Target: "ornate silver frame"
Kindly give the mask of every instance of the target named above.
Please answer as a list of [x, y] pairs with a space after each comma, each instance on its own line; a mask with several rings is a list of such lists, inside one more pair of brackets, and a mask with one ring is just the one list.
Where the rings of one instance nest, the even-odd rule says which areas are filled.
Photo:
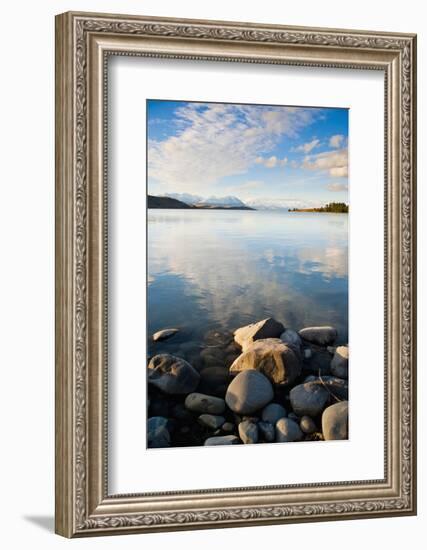
[[[416, 426], [415, 422], [416, 286], [416, 197], [415, 193], [416, 37], [409, 34], [288, 27], [229, 22], [185, 20], [85, 13], [66, 13], [56, 17], [56, 459], [56, 532], [66, 537], [207, 528], [416, 514]], [[106, 473], [106, 325], [105, 250], [106, 61], [107, 55], [131, 55], [255, 63], [294, 64], [302, 66], [360, 68], [385, 71], [386, 255], [386, 369], [385, 479], [381, 480], [289, 486], [124, 495], [108, 495]]]

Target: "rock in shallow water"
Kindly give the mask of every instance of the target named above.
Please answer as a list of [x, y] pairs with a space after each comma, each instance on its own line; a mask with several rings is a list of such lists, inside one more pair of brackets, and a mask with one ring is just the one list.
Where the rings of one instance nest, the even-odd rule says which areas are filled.
[[324, 408], [325, 407], [329, 397], [329, 392], [322, 386], [315, 382], [308, 382], [294, 387], [290, 392], [290, 400], [292, 408], [298, 416], [302, 416], [306, 415], [312, 417], [314, 417], [321, 413]]
[[333, 343], [337, 337], [337, 332], [335, 328], [331, 326], [321, 326], [317, 327], [308, 327], [304, 328], [299, 331], [299, 335], [302, 339], [314, 344], [322, 346], [327, 346]]
[[233, 435], [227, 435], [225, 436], [218, 436], [209, 438], [205, 440], [204, 445], [207, 446], [230, 445], [239, 444], [240, 440], [237, 436]]
[[167, 428], [168, 423], [168, 419], [160, 416], [156, 416], [148, 419], [147, 426], [147, 443], [149, 448], [161, 448], [170, 446], [170, 436], [169, 432]]
[[326, 408], [322, 416], [322, 429], [325, 440], [339, 440], [348, 439], [348, 401], [342, 401]]
[[270, 403], [263, 409], [262, 414], [262, 420], [271, 424], [275, 425], [279, 419], [287, 416], [287, 412], [284, 407], [277, 403]]
[[221, 415], [225, 410], [225, 401], [220, 398], [204, 394], [198, 393], [190, 393], [185, 400], [185, 407], [189, 410], [196, 412]]
[[221, 416], [212, 415], [210, 414], [203, 414], [198, 417], [198, 422], [202, 425], [212, 429], [215, 430], [219, 428], [224, 424], [225, 420], [225, 418]]
[[272, 382], [276, 384], [290, 384], [298, 377], [301, 372], [301, 363], [296, 353], [286, 344], [277, 338], [269, 338], [265, 339], [260, 339], [245, 348], [246, 349], [234, 362], [230, 368], [230, 373], [240, 372], [245, 370], [252, 369], [262, 372]]
[[167, 339], [179, 332], [179, 329], [173, 328], [168, 328], [170, 329], [165, 329], [158, 331], [157, 332], [153, 334], [153, 341], [158, 341]]
[[258, 428], [256, 423], [246, 420], [239, 423], [238, 430], [241, 441], [245, 444], [256, 444], [258, 441]]
[[234, 340], [241, 346], [243, 351], [245, 351], [247, 347], [257, 340], [269, 338], [278, 338], [285, 330], [284, 326], [279, 322], [272, 318], [268, 318], [257, 322], [237, 329], [234, 333]]
[[238, 414], [250, 414], [262, 408], [273, 399], [274, 394], [272, 386], [269, 380], [262, 374], [255, 370], [245, 370], [237, 375], [228, 387], [225, 400], [229, 408], [234, 412]]
[[293, 420], [289, 418], [281, 418], [276, 424], [276, 442], [286, 442], [299, 441], [303, 438], [303, 434], [298, 424]]
[[348, 365], [349, 351], [348, 346], [340, 346], [336, 348], [336, 349], [333, 357], [331, 363], [330, 369], [332, 374], [340, 378], [348, 378]]
[[168, 394], [185, 394], [195, 390], [200, 380], [199, 374], [188, 362], [181, 358], [168, 354], [160, 354], [153, 357], [150, 361], [148, 367], [148, 382]]

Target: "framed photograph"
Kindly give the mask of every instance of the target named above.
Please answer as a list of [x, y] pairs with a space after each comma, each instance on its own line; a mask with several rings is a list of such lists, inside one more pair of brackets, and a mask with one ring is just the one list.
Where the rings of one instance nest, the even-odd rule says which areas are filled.
[[409, 34], [325, 29], [68, 12], [56, 17], [56, 533], [69, 537], [407, 515], [416, 514], [416, 428], [415, 424], [416, 276], [415, 192], [416, 36]]

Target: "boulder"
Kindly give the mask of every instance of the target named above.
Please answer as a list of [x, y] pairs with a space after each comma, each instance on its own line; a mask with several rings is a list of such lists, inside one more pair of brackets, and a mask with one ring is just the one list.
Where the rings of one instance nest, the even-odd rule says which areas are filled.
[[321, 413], [325, 407], [329, 398], [329, 392], [321, 385], [314, 381], [301, 384], [294, 387], [290, 392], [290, 400], [293, 411], [299, 416], [308, 415], [306, 416], [314, 417]]
[[153, 357], [150, 361], [148, 367], [148, 383], [158, 388], [168, 394], [186, 394], [195, 390], [199, 383], [200, 375], [192, 365], [183, 359], [169, 354], [160, 354]]
[[270, 338], [279, 338], [280, 336], [285, 330], [284, 326], [279, 322], [272, 318], [268, 318], [257, 322], [237, 329], [234, 333], [234, 340], [241, 346], [243, 351], [256, 340]]
[[304, 340], [311, 343], [322, 346], [327, 346], [333, 344], [337, 337], [337, 332], [335, 328], [331, 326], [321, 326], [317, 327], [310, 327], [304, 328], [299, 331], [299, 336]]
[[147, 446], [150, 448], [161, 448], [170, 446], [170, 436], [168, 428], [168, 419], [160, 416], [156, 416], [148, 419], [147, 426]]
[[333, 358], [331, 362], [330, 369], [333, 375], [340, 378], [348, 378], [348, 366], [349, 350], [348, 346], [340, 346], [336, 348]]
[[219, 428], [224, 424], [225, 420], [225, 418], [221, 416], [219, 416], [208, 414], [203, 414], [198, 417], [198, 421], [200, 424], [209, 428], [215, 430]]
[[185, 400], [185, 407], [189, 410], [193, 412], [206, 413], [216, 415], [221, 415], [225, 410], [225, 401], [222, 399], [217, 397], [195, 392], [188, 395]]
[[204, 445], [207, 446], [231, 445], [240, 444], [240, 440], [237, 436], [233, 435], [224, 435], [226, 436], [221, 436], [211, 437], [205, 440]]
[[303, 434], [298, 424], [293, 420], [289, 418], [281, 418], [276, 424], [276, 442], [286, 442], [299, 441], [303, 439]]
[[246, 370], [239, 373], [229, 385], [226, 393], [225, 400], [229, 408], [234, 412], [238, 414], [250, 414], [262, 408], [273, 399], [274, 394], [272, 386], [269, 380], [261, 373], [255, 370]]
[[284, 407], [277, 403], [270, 403], [263, 409], [262, 414], [262, 420], [271, 424], [274, 426], [279, 419], [287, 416], [287, 412]]
[[259, 433], [262, 439], [266, 442], [273, 442], [275, 439], [275, 426], [269, 422], [260, 421], [257, 425], [258, 427]]
[[312, 418], [308, 416], [303, 416], [300, 421], [300, 429], [306, 434], [311, 434], [315, 432], [316, 430], [316, 425]]
[[270, 379], [270, 381], [276, 384], [290, 384], [301, 374], [301, 363], [296, 353], [286, 344], [277, 338], [269, 338], [265, 339], [260, 339], [245, 348], [246, 349], [233, 363], [230, 368], [230, 373], [235, 373], [250, 369], [256, 370], [261, 372]]
[[167, 339], [179, 332], [179, 329], [173, 328], [168, 328], [170, 329], [165, 329], [158, 331], [157, 332], [153, 334], [153, 341], [158, 341]]
[[239, 436], [241, 440], [244, 444], [254, 444], [258, 442], [259, 435], [258, 434], [258, 428], [256, 423], [246, 420], [240, 423], [238, 427]]
[[344, 401], [333, 404], [325, 409], [322, 416], [322, 429], [325, 440], [339, 440], [348, 439], [348, 401]]

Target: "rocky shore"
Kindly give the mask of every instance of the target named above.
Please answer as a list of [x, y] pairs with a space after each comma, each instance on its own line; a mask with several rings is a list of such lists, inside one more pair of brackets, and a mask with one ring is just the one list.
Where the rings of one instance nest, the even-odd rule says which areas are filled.
[[[147, 375], [148, 383], [148, 448], [211, 445], [252, 444], [278, 442], [335, 440], [348, 438], [348, 364], [349, 350], [347, 345], [334, 346], [338, 336], [336, 329], [330, 326], [308, 327], [295, 332], [273, 318], [268, 318], [230, 332], [211, 331], [206, 334], [203, 347], [195, 346], [190, 342], [181, 343], [178, 354], [158, 353], [149, 358]], [[175, 337], [180, 331], [174, 327], [154, 333], [151, 340], [156, 344]]]

